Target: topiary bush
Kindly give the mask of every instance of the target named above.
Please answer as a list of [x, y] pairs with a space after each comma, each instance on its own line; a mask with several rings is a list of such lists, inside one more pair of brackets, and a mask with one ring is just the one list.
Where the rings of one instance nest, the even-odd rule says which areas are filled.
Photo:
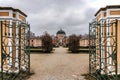
[[46, 33], [41, 37], [42, 41], [42, 48], [43, 52], [51, 52], [53, 48], [52, 41], [52, 37], [47, 33]]
[[68, 46], [69, 50], [73, 52], [73, 53], [78, 52], [79, 46], [79, 37], [74, 34], [69, 36], [69, 41]]

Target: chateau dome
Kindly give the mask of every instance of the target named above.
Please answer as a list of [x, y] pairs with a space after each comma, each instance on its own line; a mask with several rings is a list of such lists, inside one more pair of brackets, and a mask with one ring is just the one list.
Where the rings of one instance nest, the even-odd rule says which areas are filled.
[[65, 31], [64, 32], [61, 28], [56, 34], [66, 34]]

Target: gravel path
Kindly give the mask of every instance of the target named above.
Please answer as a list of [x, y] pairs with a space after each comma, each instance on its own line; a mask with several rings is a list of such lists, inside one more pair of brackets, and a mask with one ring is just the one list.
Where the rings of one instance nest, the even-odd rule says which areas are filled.
[[83, 78], [85, 77], [80, 75], [84, 74], [88, 72], [88, 54], [75, 54], [69, 53], [67, 52], [67, 48], [63, 48], [61, 47], [59, 48], [55, 48], [55, 52], [54, 50], [53, 53], [49, 54], [44, 54], [46, 53], [41, 54], [37, 53], [31, 54], [31, 70], [34, 71], [35, 74], [31, 76], [28, 80], [86, 80]]

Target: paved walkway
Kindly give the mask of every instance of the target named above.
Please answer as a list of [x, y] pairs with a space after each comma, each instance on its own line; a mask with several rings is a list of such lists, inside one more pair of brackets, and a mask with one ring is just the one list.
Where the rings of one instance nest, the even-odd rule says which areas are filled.
[[48, 54], [42, 53], [42, 54], [37, 53], [31, 54], [31, 70], [35, 72], [35, 74], [31, 76], [28, 80], [86, 80], [83, 78], [85, 77], [80, 75], [84, 74], [88, 72], [88, 54], [84, 54], [80, 53], [81, 54], [75, 54], [69, 53], [67, 52], [67, 48], [63, 48], [61, 47], [59, 48], [55, 48], [55, 52], [54, 50], [53, 53]]

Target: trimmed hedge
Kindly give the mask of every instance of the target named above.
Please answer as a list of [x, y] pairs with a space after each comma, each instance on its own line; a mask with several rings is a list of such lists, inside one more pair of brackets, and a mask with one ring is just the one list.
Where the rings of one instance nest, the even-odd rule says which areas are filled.
[[69, 50], [73, 52], [73, 53], [78, 52], [79, 46], [79, 37], [74, 34], [69, 36], [69, 41], [68, 46]]

